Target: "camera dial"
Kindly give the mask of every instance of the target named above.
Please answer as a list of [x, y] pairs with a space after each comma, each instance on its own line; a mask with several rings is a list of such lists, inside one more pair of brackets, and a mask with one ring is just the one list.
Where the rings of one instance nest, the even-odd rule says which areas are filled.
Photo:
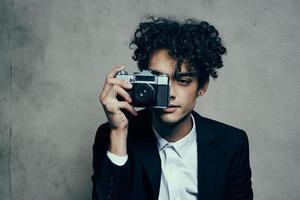
[[118, 72], [117, 75], [128, 75], [128, 72], [126, 70], [122, 70]]

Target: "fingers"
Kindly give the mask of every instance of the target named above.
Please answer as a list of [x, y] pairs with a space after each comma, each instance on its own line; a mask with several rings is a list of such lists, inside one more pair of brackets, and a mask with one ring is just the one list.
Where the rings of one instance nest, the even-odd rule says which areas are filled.
[[131, 88], [131, 84], [128, 84], [128, 81], [122, 80], [121, 80], [114, 78], [117, 73], [125, 68], [124, 66], [115, 66], [110, 73], [106, 76], [106, 80], [104, 85], [100, 94], [100, 98], [107, 95], [107, 93], [111, 88], [114, 84], [117, 84], [121, 86], [126, 89], [130, 89]]
[[[115, 114], [119, 113], [123, 109], [134, 115], [137, 115], [137, 113], [132, 105], [129, 104], [132, 102], [132, 99], [127, 91], [133, 87], [132, 84], [125, 80], [121, 80], [114, 77], [120, 71], [124, 69], [124, 66], [115, 66], [109, 73], [106, 77], [105, 85], [104, 86], [101, 92], [99, 99], [101, 103], [105, 109], [108, 113]], [[119, 101], [117, 98], [117, 96], [123, 97], [124, 101]]]
[[121, 86], [122, 87], [126, 89], [131, 89], [132, 85], [129, 81], [125, 80], [121, 80], [116, 78], [112, 78], [110, 79], [109, 79], [107, 83], [111, 85], [112, 85], [116, 84]]
[[132, 105], [131, 106], [128, 102], [124, 101], [111, 101], [111, 102], [106, 104], [105, 106], [105, 110], [110, 113], [114, 113], [123, 112], [120, 110], [125, 110], [132, 114], [132, 115], [136, 116], [137, 114], [137, 113]]
[[123, 89], [123, 88], [116, 84], [112, 86], [110, 90], [109, 90], [104, 98], [111, 99], [117, 99], [115, 98], [119, 95], [120, 96], [126, 101], [130, 103], [132, 102], [132, 100], [130, 96], [127, 91]]
[[[112, 87], [116, 85], [116, 87], [118, 86], [126, 90], [130, 90], [132, 88], [132, 84], [127, 81], [123, 80], [121, 80], [114, 78], [109, 79], [108, 81], [103, 88], [101, 93], [100, 95], [100, 99], [103, 98], [108, 95], [108, 93], [112, 88]], [[117, 88], [119, 92], [119, 90], [121, 89]], [[123, 93], [122, 90], [121, 92]], [[113, 94], [112, 92], [111, 94]]]
[[125, 109], [126, 110], [135, 116], [137, 115], [137, 113], [133, 106], [129, 104], [129, 103], [124, 101], [120, 101], [118, 106], [119, 106], [120, 109]]
[[116, 66], [110, 71], [106, 77], [106, 81], [107, 80], [111, 78], [115, 77], [116, 74], [120, 71], [125, 69], [125, 66], [121, 65], [117, 65], [119, 66]]

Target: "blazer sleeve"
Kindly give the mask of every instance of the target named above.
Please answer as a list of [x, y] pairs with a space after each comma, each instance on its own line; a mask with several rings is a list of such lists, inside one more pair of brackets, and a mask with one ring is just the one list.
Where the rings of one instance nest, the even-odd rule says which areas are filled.
[[251, 171], [249, 157], [249, 146], [247, 134], [243, 131], [241, 133], [241, 144], [240, 146], [234, 155], [232, 161], [232, 163], [229, 174], [229, 182], [226, 184], [228, 185], [226, 194], [225, 199], [228, 200], [253, 200], [253, 194], [251, 178]]
[[110, 139], [109, 135], [110, 133], [110, 127], [107, 123], [100, 126], [97, 131], [93, 147], [93, 170], [92, 181], [93, 185], [92, 192], [92, 200], [118, 200], [127, 199], [127, 194], [129, 190], [129, 182], [130, 164], [129, 158], [123, 166], [118, 166], [111, 162], [106, 153], [109, 145]]

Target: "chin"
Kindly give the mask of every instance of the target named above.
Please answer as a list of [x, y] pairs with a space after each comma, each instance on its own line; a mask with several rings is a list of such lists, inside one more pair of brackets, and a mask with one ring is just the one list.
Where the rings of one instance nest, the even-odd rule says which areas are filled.
[[179, 116], [173, 113], [169, 113], [165, 114], [166, 113], [162, 114], [159, 116], [160, 120], [166, 123], [171, 124], [177, 123], [183, 116]]
[[180, 121], [184, 119], [187, 115], [188, 114], [183, 114], [175, 112], [173, 113], [166, 113], [153, 111], [155, 117], [161, 121], [167, 124], [172, 125], [179, 123]]

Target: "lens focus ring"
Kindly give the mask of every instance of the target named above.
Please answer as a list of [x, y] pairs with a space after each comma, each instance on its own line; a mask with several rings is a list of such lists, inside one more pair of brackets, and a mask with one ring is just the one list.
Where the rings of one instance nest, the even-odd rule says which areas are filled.
[[151, 85], [147, 84], [139, 84], [135, 86], [133, 96], [134, 94], [134, 97], [137, 101], [139, 103], [149, 103], [155, 99], [155, 91], [153, 87]]

